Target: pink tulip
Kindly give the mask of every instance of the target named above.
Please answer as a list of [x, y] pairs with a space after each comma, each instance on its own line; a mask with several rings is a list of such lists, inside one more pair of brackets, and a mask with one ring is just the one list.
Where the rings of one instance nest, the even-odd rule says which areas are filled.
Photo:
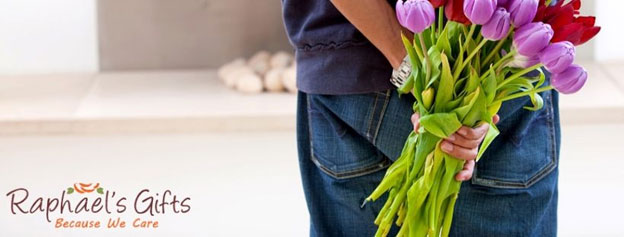
[[550, 25], [540, 22], [536, 22], [527, 24], [517, 29], [513, 38], [513, 43], [519, 54], [530, 57], [537, 55], [545, 48], [549, 45], [554, 33]]
[[430, 27], [436, 19], [435, 10], [433, 6], [429, 1], [425, 0], [408, 0], [404, 2], [402, 0], [398, 0], [396, 6], [396, 10], [397, 18], [400, 24], [416, 34], [421, 33], [426, 29]]
[[502, 39], [508, 35], [510, 28], [510, 14], [503, 8], [498, 8], [494, 13], [489, 22], [488, 22], [482, 26], [481, 32], [484, 38], [489, 39], [487, 40], [497, 41]]
[[463, 9], [466, 16], [472, 23], [482, 25], [488, 22], [492, 16], [497, 6], [497, 0], [465, 0], [464, 2]]
[[566, 94], [570, 94], [578, 92], [584, 85], [587, 80], [587, 73], [583, 67], [573, 64], [567, 68], [567, 69], [560, 73], [553, 74], [551, 77], [551, 84], [555, 89], [561, 93]]
[[545, 48], [540, 55], [540, 60], [548, 70], [552, 73], [560, 73], [567, 69], [573, 63], [575, 56], [576, 51], [573, 44], [567, 41], [562, 42], [554, 43]]

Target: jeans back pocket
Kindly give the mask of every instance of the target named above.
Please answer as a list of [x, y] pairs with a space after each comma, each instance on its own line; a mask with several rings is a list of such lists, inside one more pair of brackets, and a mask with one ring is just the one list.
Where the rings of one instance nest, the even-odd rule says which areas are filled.
[[553, 103], [552, 92], [544, 92], [542, 96], [544, 100], [544, 108], [534, 112], [523, 109], [524, 106], [531, 106], [528, 98], [517, 99], [505, 103], [500, 111], [501, 121], [498, 126], [502, 134], [493, 142], [480, 161], [476, 165], [471, 184], [494, 188], [511, 189], [519, 189], [528, 188], [548, 175], [557, 167], [557, 145], [555, 113]]
[[308, 112], [311, 153], [311, 158], [315, 165], [322, 171], [333, 178], [342, 179], [357, 177], [383, 170], [391, 164], [391, 160], [376, 148], [374, 142], [383, 112], [388, 101], [388, 94], [378, 93], [335, 96], [308, 95]]

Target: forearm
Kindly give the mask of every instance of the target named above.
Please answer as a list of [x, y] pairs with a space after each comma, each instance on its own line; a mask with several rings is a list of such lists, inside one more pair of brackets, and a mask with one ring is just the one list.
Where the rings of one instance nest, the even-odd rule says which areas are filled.
[[407, 34], [409, 31], [404, 30], [398, 22], [396, 15], [392, 7], [384, 0], [332, 0], [333, 4], [374, 46], [380, 50], [394, 68], [399, 66], [406, 54], [405, 49], [401, 40], [400, 32]]

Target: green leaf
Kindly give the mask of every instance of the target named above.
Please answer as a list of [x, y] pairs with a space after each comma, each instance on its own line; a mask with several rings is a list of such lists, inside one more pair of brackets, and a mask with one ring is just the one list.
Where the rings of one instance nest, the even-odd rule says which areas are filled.
[[403, 83], [403, 85], [397, 89], [400, 95], [401, 94], [407, 94], [411, 92], [413, 90], [414, 86], [414, 79], [413, 75], [410, 75], [407, 80], [407, 81]]
[[543, 108], [544, 103], [543, 99], [540, 95], [536, 93], [532, 93], [530, 96], [531, 101], [533, 106], [532, 107], [526, 106], [523, 108], [532, 111], [536, 111], [541, 109], [542, 108]]
[[424, 90], [423, 85], [423, 81], [425, 77], [423, 74], [423, 72], [417, 69], [414, 72], [414, 68], [412, 72], [413, 80], [413, 93], [415, 97], [419, 104], [423, 103], [421, 94]]
[[456, 113], [435, 113], [433, 114], [426, 115], [420, 118], [420, 126], [424, 128], [428, 132], [438, 137], [442, 138], [446, 138], [458, 130], [462, 125], [458, 119]]
[[[508, 93], [514, 93], [520, 90], [529, 91], [527, 90], [532, 90], [534, 87], [531, 79], [529, 78], [523, 77], [519, 77], [508, 82], [506, 78], [503, 82], [500, 83], [505, 83], [504, 85], [497, 89], [499, 90], [497, 91], [508, 90]], [[499, 87], [498, 85], [496, 86]]]
[[490, 105], [489, 105], [488, 109], [488, 113], [489, 117], [492, 117], [497, 114], [500, 109], [502, 105], [502, 102], [496, 102], [498, 103], [494, 103]]
[[510, 67], [506, 67], [504, 68], [498, 73], [497, 78], [497, 84], [499, 84], [504, 80], [506, 75], [510, 72], [511, 68]]
[[486, 97], [484, 93], [482, 88], [481, 87], [476, 95], [476, 99], [471, 109], [470, 110], [463, 119], [462, 121], [464, 125], [471, 126], [471, 127], [475, 125], [478, 121], [484, 120], [487, 121], [492, 119], [488, 118], [487, 111], [487, 104]]
[[459, 48], [460, 44], [452, 42], [460, 42], [461, 28], [461, 27], [465, 27], [463, 25], [456, 22], [450, 21], [448, 21], [445, 28], [447, 31], [448, 38], [451, 43], [451, 52], [459, 52]]
[[480, 92], [480, 87], [478, 87], [477, 90], [469, 94], [463, 98], [463, 105], [460, 107], [454, 109], [453, 111], [457, 116], [460, 121], [463, 121], [467, 115], [472, 109], [477, 99], [478, 95]]
[[474, 92], [477, 88], [479, 84], [480, 79], [479, 76], [474, 68], [470, 67], [470, 74], [468, 78], [468, 81], [466, 85], [465, 90], [466, 91], [469, 93]]
[[450, 58], [452, 58], [452, 50], [451, 45], [449, 39], [448, 32], [450, 29], [449, 27], [445, 27], [443, 31], [441, 33], [436, 43], [436, 48], [438, 48], [438, 50], [445, 53]]
[[447, 103], [446, 107], [450, 110], [454, 108], [455, 108], [459, 107], [464, 100], [465, 97], [463, 96], [458, 96], [458, 97], [451, 101]]
[[425, 29], [422, 33], [424, 39], [425, 45], [427, 48], [431, 48], [431, 46], [433, 46], [431, 34], [435, 34], [430, 26], [429, 28]]
[[412, 108], [414, 112], [416, 112], [420, 111], [419, 108], [421, 107], [419, 107], [420, 105], [416, 100], [413, 104]]
[[[457, 45], [459, 46], [459, 54], [453, 66], [454, 70], [460, 70], [458, 69], [464, 62], [464, 56], [465, 50], [463, 47], [463, 43], [462, 39], [461, 34], [460, 34]], [[461, 75], [461, 72], [455, 71], [453, 71], [453, 75]], [[459, 79], [459, 76], [458, 77]]]
[[[422, 89], [426, 89], [428, 88], [439, 78], [441, 73], [439, 68], [442, 62], [441, 61], [441, 54], [440, 52], [437, 48], [433, 47], [431, 48], [430, 48], [428, 52], [430, 59], [432, 63], [431, 78], [426, 84], [426, 86]], [[421, 68], [426, 68], [426, 61], [423, 61], [423, 67]]]
[[457, 97], [462, 96], [467, 94], [467, 92], [465, 89], [468, 79], [468, 77], [464, 77], [457, 80], [456, 79], [455, 88], [455, 92], [454, 90], [455, 97]]
[[[443, 53], [441, 54], [442, 68], [442, 72], [439, 85], [436, 93], [435, 104], [438, 105], [445, 105], [452, 100], [454, 92], [454, 88], [455, 82], [453, 77], [451, 73], [451, 69], [448, 60], [447, 56]], [[446, 107], [442, 106], [435, 106], [435, 112], [438, 113], [442, 112], [446, 112]]]
[[499, 131], [494, 123], [489, 123], [489, 128], [483, 141], [480, 146], [477, 156], [476, 161], [480, 161], [479, 160], [487, 149], [491, 144], [496, 137], [500, 134], [500, 131]]
[[490, 67], [488, 74], [489, 74], [482, 83], [482, 87], [483, 87], [486, 98], [487, 104], [491, 104], [493, 102], [496, 95], [496, 90], [497, 84], [496, 79], [496, 75], [493, 68]]
[[96, 193], [103, 194], [104, 192], [104, 191], [102, 187], [98, 188], [96, 191], [98, 192]]
[[413, 45], [411, 44], [409, 39], [406, 38], [404, 34], [401, 34], [401, 36], [403, 43], [408, 55], [411, 64], [413, 68], [418, 66], [420, 62], [420, 60], [419, 60], [416, 52]]
[[539, 69], [535, 69], [539, 72], [539, 79], [536, 85], [535, 84], [535, 88], [540, 88], [545, 82], [545, 75], [542, 69], [541, 68], [537, 68]]
[[70, 187], [70, 188], [67, 189], [67, 194], [72, 194], [74, 191], [74, 189]]

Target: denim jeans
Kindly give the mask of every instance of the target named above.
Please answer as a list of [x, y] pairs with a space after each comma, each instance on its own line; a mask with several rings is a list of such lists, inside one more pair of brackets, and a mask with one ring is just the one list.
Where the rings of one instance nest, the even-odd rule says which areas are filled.
[[[374, 236], [377, 227], [372, 223], [385, 201], [385, 197], [361, 207], [362, 203], [381, 180], [387, 167], [398, 157], [407, 136], [413, 127], [410, 121], [413, 98], [407, 95], [400, 98], [394, 90], [373, 93], [346, 95], [316, 95], [299, 92], [298, 99], [297, 133], [300, 170], [310, 217], [310, 236]], [[506, 102], [499, 113], [501, 120], [497, 126], [502, 131], [476, 166], [472, 179], [463, 183], [455, 209], [451, 236], [556, 236], [558, 158], [560, 139], [558, 105], [558, 96], [556, 92], [543, 92], [544, 109], [534, 112], [523, 110], [524, 106], [530, 105], [528, 97]], [[395, 226], [388, 236], [394, 236], [397, 230]]]

